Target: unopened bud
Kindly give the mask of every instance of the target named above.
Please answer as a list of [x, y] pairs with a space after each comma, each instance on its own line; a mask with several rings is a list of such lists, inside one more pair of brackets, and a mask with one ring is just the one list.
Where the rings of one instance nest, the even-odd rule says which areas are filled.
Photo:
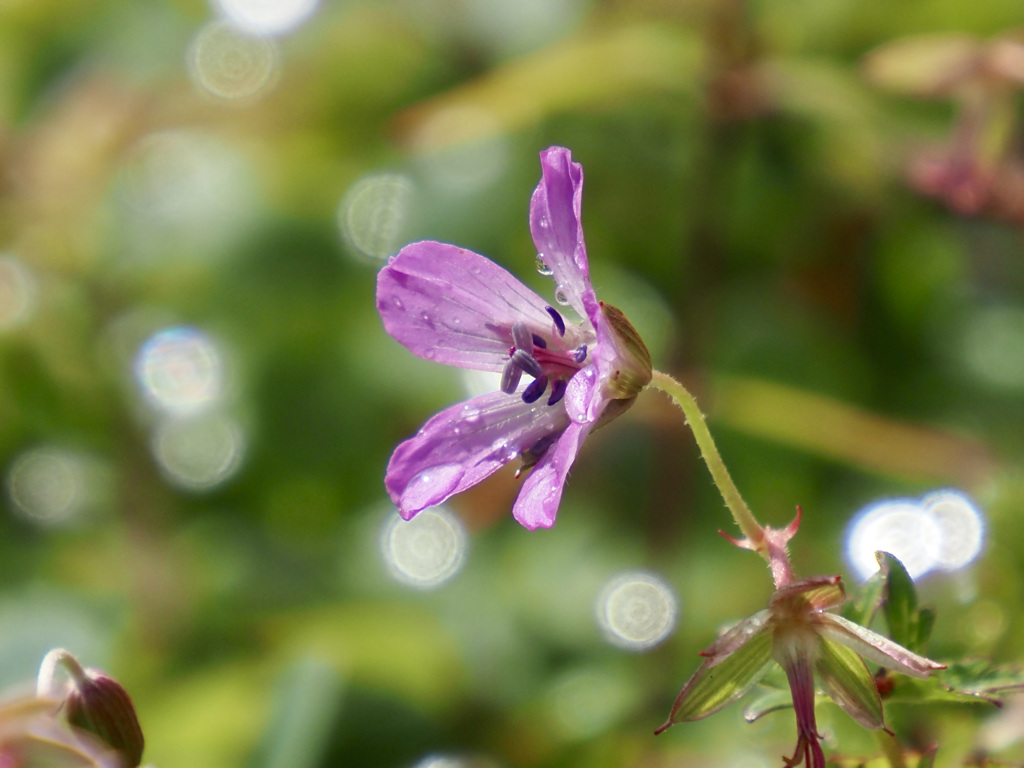
[[70, 725], [93, 734], [120, 754], [126, 768], [136, 768], [141, 762], [144, 746], [144, 737], [130, 696], [118, 682], [104, 673], [94, 669], [84, 669], [70, 653], [60, 648], [49, 653], [43, 663], [40, 673], [39, 688], [52, 687], [53, 672], [58, 664], [66, 669], [71, 678], [63, 702], [64, 715]]

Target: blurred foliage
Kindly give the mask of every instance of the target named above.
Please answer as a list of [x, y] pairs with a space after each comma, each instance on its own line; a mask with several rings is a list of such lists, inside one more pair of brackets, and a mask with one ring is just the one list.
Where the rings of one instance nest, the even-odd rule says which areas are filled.
[[[160, 767], [412, 766], [432, 755], [458, 756], [466, 766], [766, 766], [791, 747], [792, 716], [783, 711], [746, 725], [740, 707], [651, 736], [719, 627], [764, 607], [771, 583], [759, 562], [714, 537], [727, 521], [691, 440], [671, 404], [652, 394], [590, 442], [573, 472], [555, 529], [527, 534], [508, 515], [517, 483], [505, 472], [450, 504], [469, 531], [465, 567], [437, 590], [414, 590], [393, 581], [381, 556], [381, 533], [390, 512], [381, 482], [389, 451], [437, 409], [463, 397], [459, 375], [413, 358], [384, 334], [374, 310], [374, 270], [402, 243], [421, 238], [450, 241], [488, 255], [540, 288], [526, 218], [541, 148], [567, 145], [587, 172], [583, 212], [595, 284], [603, 298], [623, 308], [649, 342], [657, 367], [680, 377], [697, 394], [737, 483], [761, 519], [780, 526], [800, 503], [806, 514], [792, 554], [801, 574], [847, 572], [846, 525], [868, 502], [956, 486], [980, 505], [988, 527], [983, 556], [961, 571], [925, 575], [916, 588], [935, 610], [930, 656], [1007, 664], [1024, 656], [1024, 524], [1024, 261], [1014, 183], [1023, 107], [1015, 86], [978, 80], [949, 100], [923, 100], [913, 87], [944, 54], [920, 35], [989, 57], [1021, 21], [1020, 0], [830, 0], [321, 0], [290, 28], [253, 35], [215, 26], [224, 10], [261, 4], [196, 0], [1, 0], [0, 23], [0, 458], [5, 486], [0, 551], [0, 681], [28, 680], [46, 649], [60, 645], [115, 675], [133, 693], [147, 738], [146, 761]], [[1006, 707], [888, 706], [889, 723], [921, 766], [1024, 761], [1021, 704], [1010, 695]], [[676, 591], [681, 615], [672, 639], [643, 654], [607, 644], [593, 615], [599, 589], [619, 571], [651, 569]], [[822, 704], [819, 720], [830, 753], [869, 759], [880, 745], [834, 706]], [[156, 332], [177, 328], [192, 368], [161, 371], [176, 394], [164, 400], [141, 355]], [[998, 65], [1020, 74], [1014, 37]], [[197, 371], [212, 390], [180, 392]]]

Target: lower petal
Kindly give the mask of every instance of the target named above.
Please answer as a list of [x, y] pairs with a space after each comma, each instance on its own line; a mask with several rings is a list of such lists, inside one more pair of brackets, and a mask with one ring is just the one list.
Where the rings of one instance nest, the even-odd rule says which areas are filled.
[[568, 421], [563, 407], [548, 407], [544, 403], [526, 404], [519, 395], [493, 392], [447, 408], [429, 419], [416, 435], [400, 444], [390, 458], [385, 480], [386, 489], [403, 517], [408, 519], [427, 507], [438, 504], [480, 482], [543, 438], [561, 431]]
[[533, 530], [539, 527], [551, 527], [554, 523], [567, 476], [582, 443], [591, 430], [592, 425], [570, 422], [564, 431], [531, 471], [525, 481], [513, 508], [513, 515], [526, 529]]

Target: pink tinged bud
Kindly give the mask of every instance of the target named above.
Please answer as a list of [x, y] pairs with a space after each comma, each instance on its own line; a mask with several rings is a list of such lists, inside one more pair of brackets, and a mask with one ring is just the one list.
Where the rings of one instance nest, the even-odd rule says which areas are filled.
[[65, 700], [64, 709], [68, 722], [72, 725], [94, 734], [120, 754], [125, 761], [126, 768], [134, 768], [141, 763], [144, 746], [144, 737], [131, 699], [123, 687], [113, 679], [94, 670], [88, 670], [86, 680], [75, 680], [72, 688]]
[[144, 738], [131, 698], [122, 686], [103, 672], [93, 669], [84, 669], [73, 655], [63, 649], [54, 649], [48, 653], [41, 664], [37, 684], [38, 697], [60, 696], [55, 678], [58, 667], [63, 667], [70, 678], [61, 706], [65, 717], [70, 725], [96, 737], [119, 754], [125, 768], [136, 768], [141, 762], [144, 746]]

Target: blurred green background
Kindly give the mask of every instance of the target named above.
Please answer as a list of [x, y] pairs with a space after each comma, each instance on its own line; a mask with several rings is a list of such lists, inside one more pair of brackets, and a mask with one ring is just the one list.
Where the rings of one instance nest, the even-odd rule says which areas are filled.
[[[792, 555], [801, 575], [841, 572], [851, 588], [859, 581], [847, 550], [852, 519], [871, 503], [952, 488], [966, 495], [986, 529], [977, 559], [923, 569], [918, 585], [939, 616], [930, 655], [1015, 661], [1023, 652], [1024, 261], [1016, 194], [1021, 46], [999, 58], [969, 37], [943, 37], [936, 49], [894, 48], [872, 70], [864, 55], [909, 35], [955, 33], [986, 41], [1024, 21], [1019, 0], [759, 0], [93, 0], [0, 0], [0, 450], [4, 511], [0, 527], [0, 685], [30, 680], [45, 650], [58, 644], [117, 677], [133, 693], [148, 740], [147, 762], [161, 768], [635, 766], [774, 767], [794, 743], [791, 711], [744, 724], [741, 703], [708, 720], [651, 735], [719, 627], [763, 608], [772, 587], [761, 562], [715, 536], [730, 523], [678, 412], [656, 393], [590, 440], [571, 476], [555, 528], [529, 534], [510, 518], [517, 482], [506, 472], [452, 502], [430, 527], [395, 529], [382, 478], [390, 451], [435, 411], [467, 395], [463, 376], [414, 358], [384, 333], [374, 308], [375, 270], [404, 243], [428, 237], [486, 253], [548, 296], [553, 288], [536, 272], [526, 217], [543, 147], [563, 144], [586, 169], [583, 215], [594, 283], [602, 298], [624, 309], [650, 345], [656, 367], [680, 378], [697, 394], [736, 482], [761, 520], [780, 527], [800, 504], [806, 515]], [[970, 753], [1024, 760], [1024, 711], [1009, 707], [889, 708], [889, 720], [909, 749], [940, 741], [939, 765], [962, 765]], [[655, 603], [627, 603], [627, 617], [675, 631], [655, 648], [624, 648], [597, 619], [616, 577], [639, 570], [651, 575]], [[830, 703], [818, 711], [829, 754], [869, 756], [877, 743]], [[435, 565], [439, 584], [413, 583]], [[979, 538], [966, 522], [957, 542]]]

